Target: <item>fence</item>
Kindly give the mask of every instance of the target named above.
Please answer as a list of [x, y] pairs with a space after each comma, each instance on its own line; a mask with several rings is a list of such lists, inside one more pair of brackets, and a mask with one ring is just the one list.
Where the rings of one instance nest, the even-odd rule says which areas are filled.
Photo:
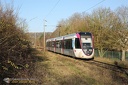
[[[122, 52], [120, 51], [106, 51], [103, 57], [114, 59], [118, 59], [121, 60]], [[97, 49], [95, 49], [95, 53], [94, 56], [99, 57], [99, 53]], [[125, 53], [126, 57], [126, 60], [128, 60], [128, 52]]]

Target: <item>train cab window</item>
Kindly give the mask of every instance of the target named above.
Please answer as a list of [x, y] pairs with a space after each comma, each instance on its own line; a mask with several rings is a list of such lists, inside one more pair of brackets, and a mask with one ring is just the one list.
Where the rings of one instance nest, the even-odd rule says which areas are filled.
[[79, 38], [75, 38], [75, 48], [81, 48]]
[[83, 47], [83, 49], [85, 49], [91, 47], [91, 43], [82, 43]]

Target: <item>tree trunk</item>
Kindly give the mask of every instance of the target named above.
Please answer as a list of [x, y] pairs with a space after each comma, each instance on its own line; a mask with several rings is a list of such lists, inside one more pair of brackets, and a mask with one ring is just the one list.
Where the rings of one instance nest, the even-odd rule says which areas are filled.
[[122, 55], [121, 60], [124, 61], [125, 61], [125, 50], [122, 50]]

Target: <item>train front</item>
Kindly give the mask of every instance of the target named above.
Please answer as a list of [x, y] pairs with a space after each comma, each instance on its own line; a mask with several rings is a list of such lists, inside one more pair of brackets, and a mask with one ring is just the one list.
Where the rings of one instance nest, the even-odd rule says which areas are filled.
[[81, 32], [77, 34], [77, 35], [79, 39], [81, 50], [80, 52], [79, 50], [79, 57], [82, 58], [89, 59], [93, 59], [94, 57], [94, 48], [93, 35], [91, 33], [87, 32]]

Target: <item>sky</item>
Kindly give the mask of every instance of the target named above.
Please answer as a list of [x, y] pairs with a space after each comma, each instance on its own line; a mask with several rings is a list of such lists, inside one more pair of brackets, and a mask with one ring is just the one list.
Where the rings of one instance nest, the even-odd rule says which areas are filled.
[[64, 19], [64, 20], [69, 18], [75, 13], [84, 13], [82, 12], [90, 13], [95, 9], [99, 7], [110, 7], [110, 9], [115, 10], [116, 10], [116, 8], [123, 6], [128, 6], [128, 0], [1, 0], [3, 4], [4, 3], [8, 3], [12, 4], [11, 2], [13, 1], [14, 10], [19, 10], [19, 17], [26, 20], [27, 24], [28, 24], [28, 28], [27, 28], [29, 32], [43, 32], [44, 30], [44, 25], [46, 25], [45, 27], [45, 31], [48, 32], [53, 32], [56, 28], [56, 27], [61, 20]]

